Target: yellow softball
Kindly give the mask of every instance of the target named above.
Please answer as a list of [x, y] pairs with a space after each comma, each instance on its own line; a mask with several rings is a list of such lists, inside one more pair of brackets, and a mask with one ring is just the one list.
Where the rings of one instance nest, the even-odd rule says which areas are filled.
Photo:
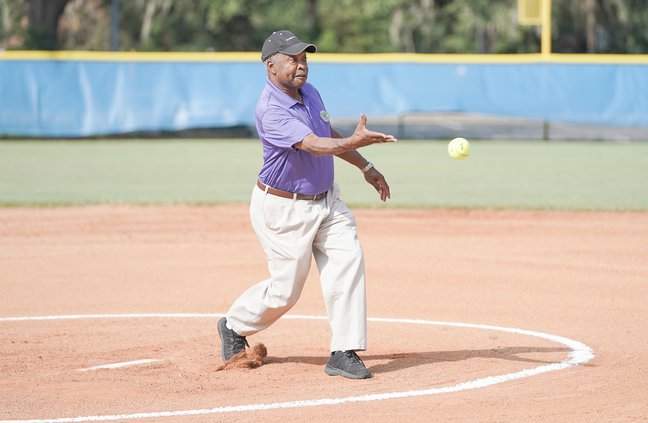
[[460, 160], [464, 159], [469, 156], [470, 152], [470, 144], [465, 138], [459, 137], [452, 139], [448, 145], [448, 153], [450, 157], [455, 159]]

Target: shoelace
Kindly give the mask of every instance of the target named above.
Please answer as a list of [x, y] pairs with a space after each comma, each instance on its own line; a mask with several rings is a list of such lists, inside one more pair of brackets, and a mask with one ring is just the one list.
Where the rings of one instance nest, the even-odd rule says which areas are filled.
[[363, 362], [360, 358], [356, 353], [355, 351], [351, 350], [347, 351], [344, 351], [345, 356], [359, 364], [360, 364], [363, 366], [365, 366]]
[[234, 348], [234, 349], [239, 351], [244, 349], [246, 346], [249, 347], [246, 337], [241, 336], [237, 334], [236, 334], [232, 331], [231, 341]]

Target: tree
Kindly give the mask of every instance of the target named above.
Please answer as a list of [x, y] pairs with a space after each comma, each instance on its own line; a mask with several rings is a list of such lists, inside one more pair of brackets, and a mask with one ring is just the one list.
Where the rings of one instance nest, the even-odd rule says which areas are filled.
[[24, 46], [25, 33], [24, 26], [26, 29], [26, 19], [23, 20], [24, 11], [26, 10], [26, 5], [24, 0], [18, 0], [14, 1], [6, 0], [0, 0], [0, 49], [4, 49], [19, 48]]
[[491, 1], [487, 0], [406, 0], [397, 3], [391, 18], [390, 30], [392, 47], [402, 51], [413, 52], [448, 53], [513, 53], [539, 51], [539, 41], [535, 30], [518, 25], [516, 15], [516, 0]]
[[73, 50], [110, 50], [110, 15], [109, 0], [70, 0], [64, 12], [59, 21], [59, 48]]
[[554, 0], [554, 52], [568, 53], [648, 53], [648, 11], [643, 0], [589, 0], [578, 2], [567, 0]]
[[397, 0], [319, 0], [319, 12], [322, 31], [319, 38], [314, 40], [321, 52], [355, 53], [369, 53], [390, 51], [391, 43], [389, 36], [389, 19]]
[[27, 48], [50, 50], [58, 48], [58, 22], [69, 0], [30, 0], [28, 4], [29, 28], [26, 43]]

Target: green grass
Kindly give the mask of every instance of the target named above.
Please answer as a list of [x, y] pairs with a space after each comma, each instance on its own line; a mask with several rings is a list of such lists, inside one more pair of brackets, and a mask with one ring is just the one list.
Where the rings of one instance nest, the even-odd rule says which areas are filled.
[[[391, 187], [392, 200], [382, 205], [371, 187], [365, 183], [359, 171], [340, 160], [336, 160], [336, 178], [342, 189], [344, 199], [353, 206], [390, 207], [456, 207], [648, 211], [648, 143], [561, 142], [493, 141], [472, 142], [472, 155], [464, 161], [451, 160], [447, 155], [446, 142], [420, 141], [400, 141], [395, 144], [376, 145], [360, 150], [386, 177]], [[28, 205], [33, 206], [102, 203], [216, 203], [247, 202], [261, 162], [261, 148], [257, 140], [185, 140], [28, 141], [0, 141], [0, 206]]]

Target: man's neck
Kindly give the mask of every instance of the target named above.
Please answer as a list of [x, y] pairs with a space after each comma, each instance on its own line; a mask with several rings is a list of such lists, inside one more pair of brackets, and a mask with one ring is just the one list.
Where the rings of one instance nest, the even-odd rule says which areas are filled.
[[292, 98], [296, 100], [301, 103], [303, 103], [303, 99], [299, 89], [287, 89], [284, 87], [279, 87], [282, 91]]
[[295, 88], [289, 88], [282, 85], [278, 83], [271, 78], [270, 77], [270, 81], [280, 90], [292, 98], [296, 100], [301, 103], [303, 103], [303, 98], [299, 89]]

